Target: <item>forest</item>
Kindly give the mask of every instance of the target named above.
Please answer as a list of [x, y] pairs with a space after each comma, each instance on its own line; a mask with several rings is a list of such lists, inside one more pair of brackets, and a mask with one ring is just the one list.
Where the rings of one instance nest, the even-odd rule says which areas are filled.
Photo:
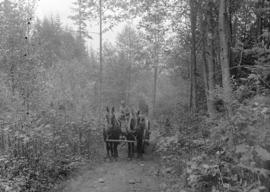
[[[264, 0], [74, 0], [68, 19], [73, 23], [73, 28], [65, 26], [58, 15], [38, 20], [35, 13], [38, 0], [0, 0], [0, 192], [65, 192], [80, 191], [127, 192], [132, 190], [117, 188], [116, 184], [107, 190], [82, 188], [86, 182], [93, 183], [87, 176], [97, 180], [99, 184], [110, 185], [111, 180], [92, 167], [100, 167], [106, 170], [130, 169], [134, 167], [134, 174], [140, 175], [139, 169], [144, 166], [153, 168], [152, 175], [144, 178], [156, 178], [161, 182], [153, 182], [153, 189], [147, 188], [142, 181], [128, 180], [128, 186], [139, 186], [132, 191], [189, 192], [270, 192], [270, 0]], [[103, 132], [105, 121], [106, 106], [118, 109], [123, 99], [131, 108], [147, 111], [151, 124], [150, 144], [143, 160], [126, 161], [126, 145], [119, 148], [121, 158], [117, 161], [103, 162], [106, 154]], [[102, 36], [121, 23], [125, 25], [117, 35], [114, 43], [102, 40]], [[89, 48], [88, 43], [92, 41], [93, 35], [100, 35], [100, 50]], [[91, 22], [100, 26], [100, 34], [91, 34]], [[67, 189], [68, 184], [74, 188]]]

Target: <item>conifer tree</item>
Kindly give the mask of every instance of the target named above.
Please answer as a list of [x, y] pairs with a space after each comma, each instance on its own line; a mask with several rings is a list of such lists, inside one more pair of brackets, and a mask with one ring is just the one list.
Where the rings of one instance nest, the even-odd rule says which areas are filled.
[[72, 9], [74, 13], [73, 15], [69, 17], [73, 22], [76, 25], [77, 29], [78, 36], [80, 40], [83, 44], [85, 40], [85, 38], [91, 38], [87, 32], [87, 20], [89, 19], [88, 8], [88, 1], [86, 0], [76, 0], [73, 2], [73, 6]]

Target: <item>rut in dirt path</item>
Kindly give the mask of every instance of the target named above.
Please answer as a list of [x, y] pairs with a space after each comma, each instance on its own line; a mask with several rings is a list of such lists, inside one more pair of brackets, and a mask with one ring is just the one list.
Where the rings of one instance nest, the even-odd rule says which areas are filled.
[[157, 162], [150, 154], [145, 157], [143, 161], [136, 160], [128, 161], [127, 159], [123, 158], [115, 162], [107, 162], [91, 170], [86, 170], [83, 174], [76, 178], [69, 181], [67, 186], [63, 192], [157, 192], [161, 191], [160, 188], [160, 183], [158, 175], [159, 166]]

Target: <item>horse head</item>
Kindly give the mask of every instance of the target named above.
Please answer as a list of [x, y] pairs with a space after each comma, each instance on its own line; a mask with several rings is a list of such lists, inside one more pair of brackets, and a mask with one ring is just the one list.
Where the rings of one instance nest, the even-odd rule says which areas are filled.
[[139, 112], [141, 111], [137, 111], [136, 116], [137, 116], [136, 120], [137, 118], [137, 125], [139, 126], [143, 126], [145, 123], [145, 117]]
[[113, 116], [112, 109], [111, 111], [107, 105], [106, 110], [106, 116], [105, 114], [106, 121], [107, 129], [112, 129], [113, 125]]
[[143, 129], [149, 130], [150, 128], [150, 122], [146, 115], [140, 113], [140, 112], [139, 110], [136, 114], [137, 123], [137, 127]]
[[115, 113], [115, 109], [113, 106], [110, 111], [109, 107], [106, 107], [106, 113], [105, 117], [106, 117], [107, 128], [108, 130], [112, 129], [117, 128], [118, 124], [118, 123]]

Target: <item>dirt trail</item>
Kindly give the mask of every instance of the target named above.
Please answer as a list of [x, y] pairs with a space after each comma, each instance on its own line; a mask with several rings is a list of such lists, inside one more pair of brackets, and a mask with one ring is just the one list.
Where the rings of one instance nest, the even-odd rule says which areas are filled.
[[144, 160], [127, 160], [125, 152], [121, 151], [121, 158], [117, 161], [108, 162], [104, 163], [93, 169], [89, 170], [85, 170], [85, 172], [76, 178], [69, 181], [67, 187], [65, 187], [64, 192], [160, 192], [160, 182], [158, 176], [159, 166], [155, 158], [150, 154], [144, 156]]

